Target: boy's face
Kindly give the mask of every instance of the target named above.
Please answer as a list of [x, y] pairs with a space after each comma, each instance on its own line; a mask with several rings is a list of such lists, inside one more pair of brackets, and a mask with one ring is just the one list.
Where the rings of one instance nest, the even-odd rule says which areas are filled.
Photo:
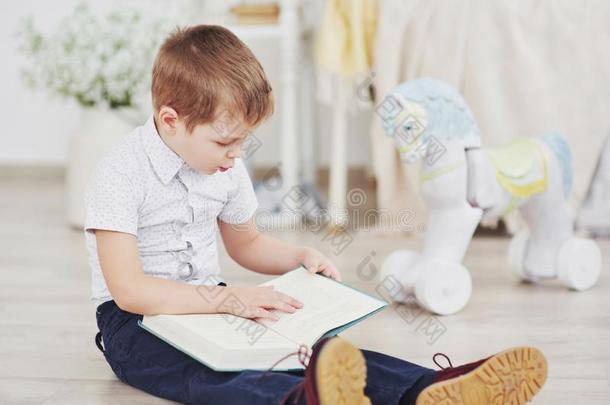
[[[162, 136], [170, 148], [177, 154], [193, 169], [203, 174], [211, 175], [218, 171], [223, 172], [234, 166], [235, 159], [240, 157], [243, 142], [254, 128], [246, 126], [237, 120], [223, 121], [222, 118], [211, 123], [197, 125], [189, 134], [182, 119], [174, 119], [173, 127], [169, 132], [170, 136]], [[161, 128], [165, 129], [166, 123], [162, 120]]]

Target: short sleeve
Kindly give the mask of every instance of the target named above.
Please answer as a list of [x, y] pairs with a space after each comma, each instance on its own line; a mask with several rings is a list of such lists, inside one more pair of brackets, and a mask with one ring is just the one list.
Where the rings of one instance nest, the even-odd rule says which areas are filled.
[[102, 160], [94, 172], [88, 184], [85, 199], [86, 214], [85, 223], [85, 231], [89, 232], [96, 229], [122, 232], [137, 235], [139, 205], [140, 207], [140, 194], [127, 174], [121, 172], [108, 160]]
[[232, 184], [228, 194], [228, 200], [219, 215], [219, 219], [226, 223], [233, 224], [239, 224], [247, 222], [251, 218], [258, 207], [258, 204], [251, 180], [242, 159], [236, 159], [234, 167], [230, 171], [229, 176]]

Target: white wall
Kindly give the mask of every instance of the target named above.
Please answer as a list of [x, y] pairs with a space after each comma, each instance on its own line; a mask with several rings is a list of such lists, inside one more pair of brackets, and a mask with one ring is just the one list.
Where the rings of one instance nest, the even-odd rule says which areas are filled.
[[[34, 15], [37, 26], [43, 31], [52, 31], [65, 16], [71, 13], [78, 0], [24, 0], [17, 2], [0, 2], [0, 47], [4, 54], [4, 63], [0, 65], [0, 107], [5, 118], [0, 140], [0, 165], [64, 165], [67, 157], [67, 139], [79, 126], [80, 108], [73, 102], [64, 100], [40, 90], [32, 90], [21, 81], [19, 72], [25, 61], [18, 51], [15, 36], [19, 20], [26, 15]], [[201, 6], [194, 0], [168, 1], [158, 0], [150, 1], [138, 0], [95, 2], [89, 0], [90, 7], [97, 13], [102, 13], [115, 7], [147, 7], [148, 12], [158, 15], [173, 16], [177, 24], [184, 24], [196, 20]], [[350, 121], [349, 148], [349, 165], [370, 165], [368, 129], [370, 122], [370, 113], [359, 114]], [[263, 147], [256, 153], [255, 164], [273, 165], [279, 155], [279, 117], [277, 113], [257, 134], [263, 142]], [[282, 98], [279, 82], [279, 72], [278, 43], [249, 41], [245, 39], [266, 69], [278, 98]], [[330, 142], [329, 136], [330, 126], [328, 106], [318, 107], [319, 113], [315, 126], [318, 139], [318, 156], [322, 165], [328, 165]]]
[[45, 28], [62, 16], [76, 1], [63, 1], [59, 7], [52, 2], [33, 1], [7, 2], [0, 3], [0, 47], [4, 55], [4, 62], [0, 66], [0, 106], [5, 121], [0, 136], [0, 164], [63, 164], [66, 158], [67, 134], [74, 129], [78, 117], [78, 110], [75, 105], [58, 100], [41, 93], [32, 91], [24, 85], [20, 78], [19, 72], [24, 60], [18, 51], [15, 34], [20, 18], [27, 14], [34, 14], [41, 27]]

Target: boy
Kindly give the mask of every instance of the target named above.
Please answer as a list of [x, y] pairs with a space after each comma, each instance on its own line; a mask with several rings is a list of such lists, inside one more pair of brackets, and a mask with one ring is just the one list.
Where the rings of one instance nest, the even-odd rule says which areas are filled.
[[[294, 246], [258, 232], [251, 217], [258, 205], [239, 151], [251, 131], [273, 112], [273, 100], [270, 86], [258, 61], [244, 44], [228, 30], [214, 26], [197, 26], [175, 31], [160, 48], [153, 69], [152, 92], [154, 116], [127, 136], [100, 162], [87, 191], [86, 238], [92, 270], [92, 299], [97, 306], [98, 328], [96, 344], [119, 379], [152, 394], [184, 403], [211, 404], [276, 404], [282, 401], [313, 404], [412, 404], [430, 404], [460, 398], [481, 403], [513, 395], [511, 403], [522, 403], [533, 396], [546, 379], [546, 363], [540, 351], [527, 348], [514, 349], [479, 362], [437, 372], [378, 353], [359, 350], [341, 338], [321, 340], [313, 349], [306, 372], [215, 372], [141, 329], [136, 323], [143, 314], [172, 314], [229, 312], [233, 309], [218, 307], [228, 294], [233, 294], [246, 307], [238, 316], [276, 319], [272, 309], [293, 313], [303, 306], [298, 300], [269, 288], [217, 285], [216, 301], [201, 299], [196, 287], [220, 279], [216, 241], [217, 228], [230, 256], [241, 265], [255, 272], [279, 275], [302, 264], [310, 271], [340, 280], [340, 274], [330, 261], [315, 249]], [[305, 351], [298, 352], [306, 363]]]

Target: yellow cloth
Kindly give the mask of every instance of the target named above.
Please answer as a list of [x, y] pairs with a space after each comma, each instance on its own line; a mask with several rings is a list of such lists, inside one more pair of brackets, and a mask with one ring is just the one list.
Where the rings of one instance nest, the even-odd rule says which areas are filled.
[[377, 0], [327, 0], [325, 8], [323, 18], [316, 40], [315, 53], [317, 65], [322, 69], [346, 78], [352, 78], [357, 75], [367, 73], [371, 68], [373, 61], [373, 50], [377, 21]]
[[486, 151], [493, 165], [498, 182], [514, 197], [524, 198], [546, 190], [548, 182], [548, 174], [546, 157], [538, 141], [525, 138], [517, 138], [506, 146], [495, 148], [489, 148]]

